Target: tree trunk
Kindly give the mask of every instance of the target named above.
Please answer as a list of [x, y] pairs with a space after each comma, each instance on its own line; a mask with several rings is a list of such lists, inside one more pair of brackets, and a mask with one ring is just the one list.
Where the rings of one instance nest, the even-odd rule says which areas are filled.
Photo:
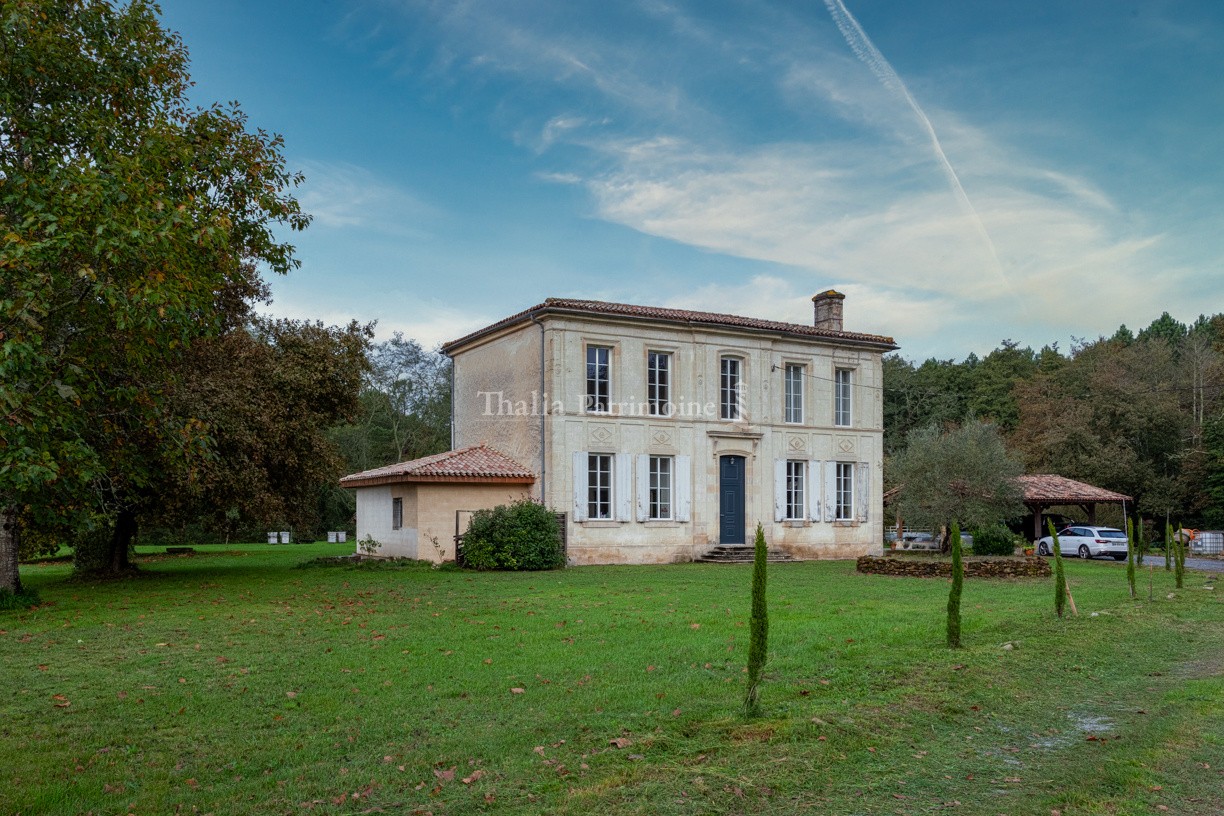
[[19, 529], [17, 515], [12, 508], [5, 507], [0, 510], [0, 590], [7, 590], [15, 594], [21, 592], [21, 586], [19, 572]]
[[133, 569], [128, 556], [133, 543], [137, 528], [136, 516], [133, 510], [125, 508], [119, 511], [115, 523], [110, 542], [107, 571], [112, 574], [118, 575]]

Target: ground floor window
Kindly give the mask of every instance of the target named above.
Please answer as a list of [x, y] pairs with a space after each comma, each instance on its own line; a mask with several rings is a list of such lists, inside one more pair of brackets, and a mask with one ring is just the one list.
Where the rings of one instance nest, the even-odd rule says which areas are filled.
[[805, 503], [806, 483], [805, 461], [787, 461], [785, 469], [785, 508], [784, 516], [785, 520], [803, 520], [806, 516]]
[[392, 505], [392, 529], [397, 530], [401, 529], [403, 525], [403, 502], [402, 498], [393, 498]]
[[855, 518], [854, 498], [855, 492], [855, 467], [853, 463], [844, 463], [840, 462], [836, 464], [835, 477], [835, 519], [839, 521], [849, 521]]
[[587, 474], [587, 518], [592, 519], [612, 519], [612, 454], [588, 454]]
[[648, 517], [652, 520], [670, 520], [673, 516], [673, 482], [674, 458], [669, 456], [649, 456], [649, 510]]

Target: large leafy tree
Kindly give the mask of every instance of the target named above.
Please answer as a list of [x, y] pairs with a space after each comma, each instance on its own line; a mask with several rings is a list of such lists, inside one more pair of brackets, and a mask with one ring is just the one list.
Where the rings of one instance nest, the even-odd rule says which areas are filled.
[[945, 431], [933, 425], [911, 432], [905, 450], [893, 459], [893, 475], [900, 488], [897, 509], [908, 525], [948, 529], [955, 523], [966, 529], [986, 526], [1020, 515], [1023, 511], [1021, 491], [1015, 479], [1023, 470], [1008, 453], [1002, 439], [993, 425], [971, 419], [961, 426]]
[[186, 51], [179, 37], [161, 28], [156, 6], [144, 0], [117, 7], [102, 0], [0, 0], [0, 278], [0, 533], [0, 588], [16, 588], [16, 520], [95, 519], [111, 533], [111, 568], [122, 568], [140, 497], [156, 482], [166, 458], [195, 456], [207, 441], [198, 422], [167, 410], [167, 373], [194, 341], [221, 333], [226, 324], [226, 306], [260, 294], [257, 265], [282, 274], [296, 265], [290, 245], [276, 239], [276, 225], [302, 229], [309, 221], [288, 191], [299, 179], [284, 166], [280, 138], [249, 129], [237, 106], [192, 108], [184, 95], [190, 84]]
[[1185, 505], [1189, 483], [1182, 477], [1190, 432], [1190, 415], [1180, 404], [1187, 392], [1179, 387], [1178, 348], [1163, 338], [1164, 331], [1144, 334], [1145, 338], [1125, 345], [1117, 340], [1101, 340], [1077, 347], [1070, 362], [1050, 374], [1039, 374], [1018, 388], [1021, 400], [1021, 422], [1011, 440], [1033, 472], [1057, 473], [1134, 496], [1140, 510], [1160, 515]]
[[315, 322], [252, 318], [248, 324], [235, 327], [221, 336], [196, 343], [180, 363], [181, 373], [168, 400], [176, 415], [197, 419], [209, 442], [203, 455], [167, 463], [166, 475], [145, 506], [142, 520], [163, 528], [192, 523], [225, 535], [255, 526], [267, 529], [293, 529], [305, 534], [317, 530], [326, 498], [339, 489], [335, 483], [344, 471], [344, 460], [328, 436], [329, 427], [356, 414], [370, 327], [352, 323], [345, 327], [331, 327]]
[[355, 421], [333, 428], [331, 437], [339, 446], [350, 470], [359, 471], [442, 452], [450, 447], [450, 361], [439, 353], [427, 351], [417, 342], [397, 332], [390, 339], [373, 345], [368, 354], [368, 368], [362, 387], [359, 412]]

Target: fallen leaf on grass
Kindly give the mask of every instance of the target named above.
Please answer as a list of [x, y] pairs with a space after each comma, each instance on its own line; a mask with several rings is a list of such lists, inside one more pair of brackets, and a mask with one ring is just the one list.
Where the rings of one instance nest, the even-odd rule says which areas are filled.
[[509, 691], [513, 694], [525, 694], [525, 689], [521, 687], [512, 687]]
[[455, 776], [456, 766], [452, 766], [451, 768], [444, 770], [436, 768], [432, 771], [437, 779], [444, 782], [453, 781]]
[[478, 780], [484, 776], [484, 771], [479, 769], [473, 772], [470, 776], [462, 778], [461, 781], [463, 784], [468, 785]]
[[541, 756], [545, 756], [545, 750], [544, 746], [536, 746], [533, 748], [533, 752]]
[[630, 739], [623, 737], [610, 739], [609, 744], [614, 747], [620, 749], [626, 748], [633, 744]]

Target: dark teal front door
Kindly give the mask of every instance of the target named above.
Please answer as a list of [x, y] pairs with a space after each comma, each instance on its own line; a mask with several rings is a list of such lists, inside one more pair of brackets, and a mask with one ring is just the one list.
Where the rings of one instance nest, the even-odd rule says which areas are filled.
[[719, 544], [745, 544], [745, 457], [728, 455], [720, 458], [719, 487], [720, 504], [719, 509]]

